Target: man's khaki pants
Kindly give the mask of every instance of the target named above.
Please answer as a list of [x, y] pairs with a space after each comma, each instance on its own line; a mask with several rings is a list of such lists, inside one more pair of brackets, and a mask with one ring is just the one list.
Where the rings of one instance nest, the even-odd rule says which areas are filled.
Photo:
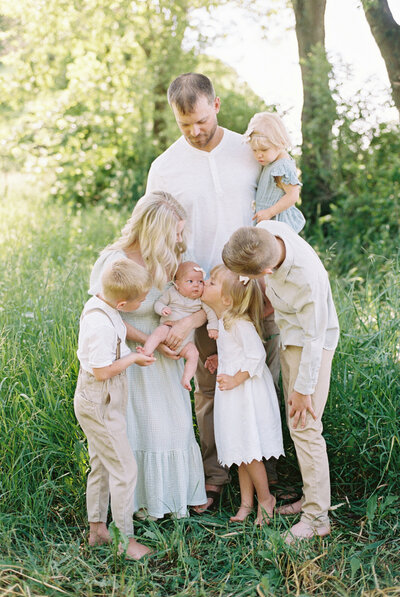
[[128, 537], [133, 537], [133, 500], [137, 477], [137, 465], [127, 437], [126, 418], [127, 397], [128, 395], [126, 373], [124, 372], [104, 382], [97, 381], [93, 375], [81, 369], [79, 375], [74, 400], [74, 408], [77, 419], [87, 438], [91, 469], [87, 481], [87, 509], [89, 522], [106, 522], [110, 495], [112, 516], [116, 527]]
[[[207, 357], [217, 352], [216, 342], [208, 337], [206, 326], [196, 329], [195, 341], [199, 354], [199, 359], [195, 382], [195, 410], [197, 419], [206, 484], [221, 486], [229, 482], [229, 473], [227, 468], [222, 466], [218, 463], [214, 432], [214, 396], [216, 381], [216, 373], [212, 374], [203, 366]], [[276, 325], [273, 314], [264, 320], [264, 338], [269, 338], [264, 345], [267, 353], [267, 364], [271, 371], [275, 385], [278, 385], [279, 375], [279, 330]]]
[[329, 466], [325, 441], [322, 435], [323, 428], [322, 417], [327, 399], [329, 390], [331, 367], [334, 351], [323, 350], [321, 363], [317, 385], [312, 396], [312, 405], [317, 417], [316, 422], [308, 412], [305, 427], [301, 429], [301, 423], [299, 422], [296, 429], [293, 428], [293, 418], [289, 420], [289, 410], [288, 399], [293, 390], [298, 373], [302, 351], [301, 347], [289, 346], [280, 352], [281, 362], [282, 379], [285, 401], [286, 417], [291, 437], [294, 443], [303, 483], [303, 494], [302, 515], [301, 519], [316, 528], [329, 525], [328, 511], [330, 506], [330, 489]]

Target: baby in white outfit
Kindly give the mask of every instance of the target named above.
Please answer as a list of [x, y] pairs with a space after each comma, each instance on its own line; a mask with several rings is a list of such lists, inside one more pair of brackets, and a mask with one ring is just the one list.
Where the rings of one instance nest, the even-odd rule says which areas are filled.
[[[187, 261], [180, 264], [176, 273], [174, 283], [154, 304], [155, 312], [161, 315], [160, 321], [161, 325], [157, 327], [147, 339], [141, 352], [147, 355], [151, 355], [160, 343], [164, 342], [170, 330], [170, 326], [166, 322], [179, 320], [202, 309], [206, 312], [208, 321], [207, 328], [209, 337], [216, 340], [218, 336], [218, 320], [215, 312], [201, 301], [204, 287], [204, 272], [195, 262]], [[186, 360], [181, 383], [189, 392], [191, 388], [190, 382], [194, 375], [197, 367], [199, 353], [194, 343], [194, 329], [178, 348], [178, 354]]]

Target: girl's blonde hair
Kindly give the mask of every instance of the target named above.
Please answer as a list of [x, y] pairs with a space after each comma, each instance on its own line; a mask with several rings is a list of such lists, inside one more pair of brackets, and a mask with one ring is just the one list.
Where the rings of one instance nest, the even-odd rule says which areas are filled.
[[223, 314], [223, 320], [225, 328], [229, 330], [236, 319], [245, 319], [252, 322], [256, 328], [257, 332], [262, 336], [262, 328], [263, 308], [264, 304], [262, 291], [257, 281], [250, 279], [245, 283], [241, 281], [239, 275], [221, 264], [213, 268], [210, 275], [222, 280], [221, 289], [222, 296], [229, 298], [231, 302], [229, 307]]
[[147, 269], [128, 259], [122, 259], [114, 262], [104, 270], [102, 277], [102, 292], [105, 299], [112, 302], [127, 301], [134, 300], [143, 294], [148, 292], [152, 284], [151, 275]]
[[143, 196], [136, 205], [129, 220], [122, 230], [120, 238], [112, 244], [106, 247], [105, 251], [112, 249], [125, 250], [137, 242], [144, 261], [153, 278], [153, 284], [161, 290], [174, 276], [186, 247], [186, 234], [184, 229], [182, 236], [182, 242], [177, 243], [176, 239], [178, 222], [186, 220], [187, 215], [183, 207], [169, 193], [162, 191], [154, 191]]
[[250, 143], [253, 149], [257, 149], [266, 145], [276, 147], [274, 148], [288, 150], [293, 146], [289, 135], [280, 117], [276, 113], [262, 112], [255, 114], [250, 121], [244, 136], [247, 142]]

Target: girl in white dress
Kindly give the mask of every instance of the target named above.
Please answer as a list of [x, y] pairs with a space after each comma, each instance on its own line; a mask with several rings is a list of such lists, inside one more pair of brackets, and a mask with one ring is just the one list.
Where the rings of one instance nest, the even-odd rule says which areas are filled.
[[[262, 315], [263, 297], [257, 282], [246, 278], [244, 280], [221, 264], [212, 270], [210, 279], [205, 283], [202, 300], [214, 310], [219, 318], [219, 334], [217, 342], [218, 356], [217, 384], [214, 405], [214, 417], [215, 435], [218, 458], [221, 464], [229, 467], [233, 464], [238, 464], [241, 499], [241, 504], [237, 514], [229, 519], [233, 522], [243, 522], [253, 509], [255, 492], [258, 502], [256, 524], [261, 525], [272, 517], [276, 500], [269, 490], [268, 480], [263, 460], [284, 455], [279, 406], [271, 374], [265, 363], [265, 353], [261, 339], [257, 332]], [[210, 371], [216, 367], [216, 359], [214, 354], [204, 363]]]

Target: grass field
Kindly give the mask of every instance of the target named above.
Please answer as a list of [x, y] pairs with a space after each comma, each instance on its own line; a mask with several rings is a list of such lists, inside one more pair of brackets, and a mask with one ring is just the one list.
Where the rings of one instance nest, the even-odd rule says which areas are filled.
[[[142, 563], [127, 562], [108, 547], [89, 550], [86, 540], [85, 483], [87, 468], [86, 444], [74, 417], [72, 399], [78, 371], [76, 348], [79, 315], [86, 296], [89, 272], [98, 252], [116, 235], [128, 214], [97, 207], [75, 212], [67, 206], [50, 205], [32, 188], [3, 184], [0, 202], [0, 307], [1, 329], [0, 375], [0, 595], [175, 596], [249, 596], [258, 595], [389, 596], [400, 595], [400, 434], [399, 430], [400, 380], [399, 351], [400, 304], [398, 255], [387, 256], [384, 278], [376, 262], [371, 265], [369, 278], [335, 278], [335, 258], [330, 263], [332, 284], [342, 329], [341, 340], [335, 357], [330, 398], [323, 421], [331, 465], [333, 534], [329, 539], [312, 541], [295, 549], [284, 546], [280, 534], [291, 522], [277, 516], [269, 528], [256, 529], [251, 521], [241, 525], [229, 525], [228, 519], [239, 500], [235, 471], [221, 511], [214, 515], [136, 524], [137, 536], [153, 548], [155, 555]], [[288, 441], [287, 460], [279, 465], [284, 482], [298, 484], [299, 478], [292, 449]]]

